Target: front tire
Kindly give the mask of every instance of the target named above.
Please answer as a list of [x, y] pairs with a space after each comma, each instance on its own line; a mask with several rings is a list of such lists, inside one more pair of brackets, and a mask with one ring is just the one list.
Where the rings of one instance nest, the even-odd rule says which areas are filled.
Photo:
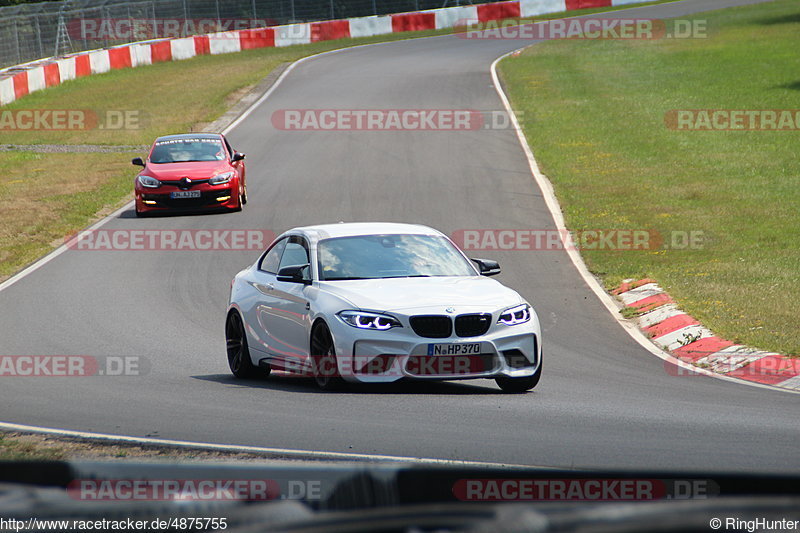
[[243, 322], [238, 312], [234, 311], [230, 313], [226, 322], [226, 338], [227, 356], [229, 367], [232, 373], [236, 378], [245, 379], [268, 375], [269, 371], [265, 373], [252, 364]]
[[539, 367], [535, 373], [530, 376], [514, 378], [502, 377], [494, 378], [497, 384], [503, 392], [510, 393], [524, 393], [534, 388], [539, 383], [542, 372], [542, 362], [540, 361]]
[[238, 201], [236, 206], [230, 209], [231, 212], [239, 212], [243, 210], [243, 207], [247, 200], [246, 197], [246, 192], [244, 192], [244, 188], [237, 187], [237, 199]]
[[321, 322], [313, 328], [311, 339], [311, 355], [313, 363], [313, 374], [318, 387], [323, 390], [336, 390], [344, 383], [339, 375], [333, 340], [328, 327], [324, 322]]

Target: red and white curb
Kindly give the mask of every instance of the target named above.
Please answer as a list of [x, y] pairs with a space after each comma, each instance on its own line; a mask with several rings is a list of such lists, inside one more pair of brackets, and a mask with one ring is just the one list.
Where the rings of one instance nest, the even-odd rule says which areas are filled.
[[654, 281], [649, 278], [636, 281], [628, 280], [613, 291], [626, 307], [634, 309], [641, 313], [637, 318], [638, 325], [655, 344], [679, 360], [700, 368], [742, 380], [794, 390], [800, 390], [800, 358], [792, 358], [776, 353], [758, 350], [723, 339], [715, 335], [698, 321], [678, 308], [670, 296]]
[[0, 105], [6, 105], [30, 93], [80, 77], [120, 69], [191, 58], [200, 55], [230, 53], [249, 49], [285, 46], [354, 37], [363, 37], [411, 31], [442, 29], [463, 25], [465, 21], [480, 23], [497, 20], [521, 18], [588, 8], [597, 8], [639, 3], [647, 0], [514, 0], [508, 1], [395, 14], [293, 24], [261, 28], [229, 31], [179, 38], [149, 40], [74, 54], [60, 58], [44, 59], [0, 70]]

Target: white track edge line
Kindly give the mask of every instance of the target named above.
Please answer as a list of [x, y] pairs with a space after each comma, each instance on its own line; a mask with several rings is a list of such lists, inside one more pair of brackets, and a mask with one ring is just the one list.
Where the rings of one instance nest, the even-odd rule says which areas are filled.
[[[15, 274], [0, 284], [0, 291], [4, 290], [40, 268], [48, 263], [69, 249], [68, 242], [73, 242], [74, 236], [66, 243], [62, 244], [41, 258]], [[127, 210], [133, 205], [134, 201], [132, 200], [105, 217], [99, 220], [87, 228], [78, 231], [91, 231], [97, 229]]]
[[143, 444], [246, 453], [258, 453], [279, 455], [287, 458], [319, 460], [329, 459], [334, 460], [341, 460], [407, 462], [440, 465], [457, 465], [482, 467], [551, 469], [555, 468], [531, 465], [462, 460], [453, 460], [418, 457], [340, 452], [332, 452], [238, 445], [186, 441], [145, 437], [138, 437], [48, 428], [4, 422], [0, 422], [0, 430], [30, 433], [44, 433], [77, 438], [136, 444]]
[[[573, 247], [566, 247], [566, 251], [579, 274], [612, 316], [634, 340], [651, 353], [663, 360], [692, 372], [722, 380], [787, 393], [800, 394], [800, 390], [793, 390], [745, 380], [713, 372], [687, 363], [656, 347], [641, 331], [638, 327], [622, 317], [619, 312], [621, 308], [613, 298], [606, 292], [597, 279], [590, 273], [578, 251]], [[497, 75], [497, 65], [503, 59], [528, 47], [528, 45], [504, 54], [493, 61], [490, 68], [493, 85], [510, 117], [519, 141], [527, 158], [530, 170], [542, 194], [548, 209], [559, 231], [567, 231], [563, 215], [552, 185], [548, 178], [542, 173]]]

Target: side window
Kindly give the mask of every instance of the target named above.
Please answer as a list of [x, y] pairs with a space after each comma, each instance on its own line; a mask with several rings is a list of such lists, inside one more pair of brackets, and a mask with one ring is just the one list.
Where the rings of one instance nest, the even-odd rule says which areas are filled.
[[[309, 264], [309, 255], [306, 241], [301, 237], [294, 236], [290, 238], [286, 246], [278, 269], [290, 266], [304, 265]], [[310, 279], [310, 273], [307, 267], [304, 271], [304, 278]]]
[[279, 269], [287, 266], [291, 266], [307, 264], [309, 262], [308, 253], [303, 239], [292, 238], [286, 246], [282, 257], [280, 263]]
[[259, 270], [274, 274], [278, 273], [279, 266], [283, 252], [287, 245], [288, 238], [284, 238], [273, 246], [263, 257], [259, 266]]
[[227, 138], [223, 137], [225, 145], [227, 149], [230, 158], [231, 157], [232, 157], [234, 153], [234, 151], [228, 141]]

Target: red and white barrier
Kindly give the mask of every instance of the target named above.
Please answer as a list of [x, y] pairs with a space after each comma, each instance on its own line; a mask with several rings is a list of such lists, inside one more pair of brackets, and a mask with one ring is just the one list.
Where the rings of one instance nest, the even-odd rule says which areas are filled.
[[[220, 54], [238, 52], [242, 50], [239, 32], [219, 32], [208, 35], [209, 51], [210, 54]], [[189, 52], [187, 46], [187, 53], [186, 57], [191, 57], [196, 54], [196, 49]], [[175, 55], [176, 49], [173, 45], [173, 59], [176, 59]], [[183, 41], [186, 39], [174, 39], [170, 42]]]
[[478, 21], [478, 10], [476, 5], [470, 6], [466, 6], [449, 8], [445, 8], [433, 10], [435, 17], [435, 23], [436, 29], [441, 29], [453, 27], [458, 25], [462, 25], [467, 21]]
[[392, 33], [392, 15], [384, 16], [373, 16], [349, 19], [350, 31], [351, 37], [369, 37], [371, 36]]
[[13, 78], [7, 77], [0, 79], [0, 103], [6, 103], [14, 101], [15, 99], [14, 85]]
[[[102, 50], [90, 52], [88, 53], [91, 72], [93, 74], [97, 74], [107, 72], [111, 70], [111, 62], [110, 58], [112, 49]], [[115, 57], [119, 57], [117, 53], [114, 53]], [[126, 45], [125, 49], [128, 49]]]
[[521, 17], [528, 17], [579, 9], [639, 3], [645, 0], [513, 0], [486, 4], [454, 7], [388, 15], [294, 24], [264, 28], [229, 31], [189, 37], [138, 42], [110, 48], [79, 53], [63, 58], [54, 58], [0, 70], [0, 105], [8, 104], [32, 92], [83, 76], [166, 61], [188, 59], [198, 55], [231, 53], [256, 48], [288, 46], [353, 37], [365, 37], [400, 32], [450, 28], [458, 25]]
[[31, 92], [39, 90], [46, 88], [44, 70], [44, 65], [40, 65], [30, 69], [27, 72], [27, 77], [28, 91]]
[[131, 63], [133, 67], [152, 64], [151, 48], [149, 43], [145, 43], [139, 44], [138, 43], [130, 45]]
[[275, 42], [274, 46], [278, 47], [289, 46], [297, 44], [307, 44], [311, 42], [311, 23], [301, 23], [279, 26], [275, 27]]
[[567, 10], [566, 0], [520, 0], [521, 14], [522, 17], [527, 17], [545, 14], [563, 12]]
[[[191, 58], [197, 55], [195, 40], [193, 37], [183, 38], [173, 39], [169, 41], [170, 47], [169, 46], [170, 58], [172, 60], [179, 60]], [[213, 36], [209, 36], [209, 42], [216, 41]], [[213, 53], [224, 53], [223, 51]], [[239, 51], [239, 49], [235, 50], [229, 50], [232, 51]]]

